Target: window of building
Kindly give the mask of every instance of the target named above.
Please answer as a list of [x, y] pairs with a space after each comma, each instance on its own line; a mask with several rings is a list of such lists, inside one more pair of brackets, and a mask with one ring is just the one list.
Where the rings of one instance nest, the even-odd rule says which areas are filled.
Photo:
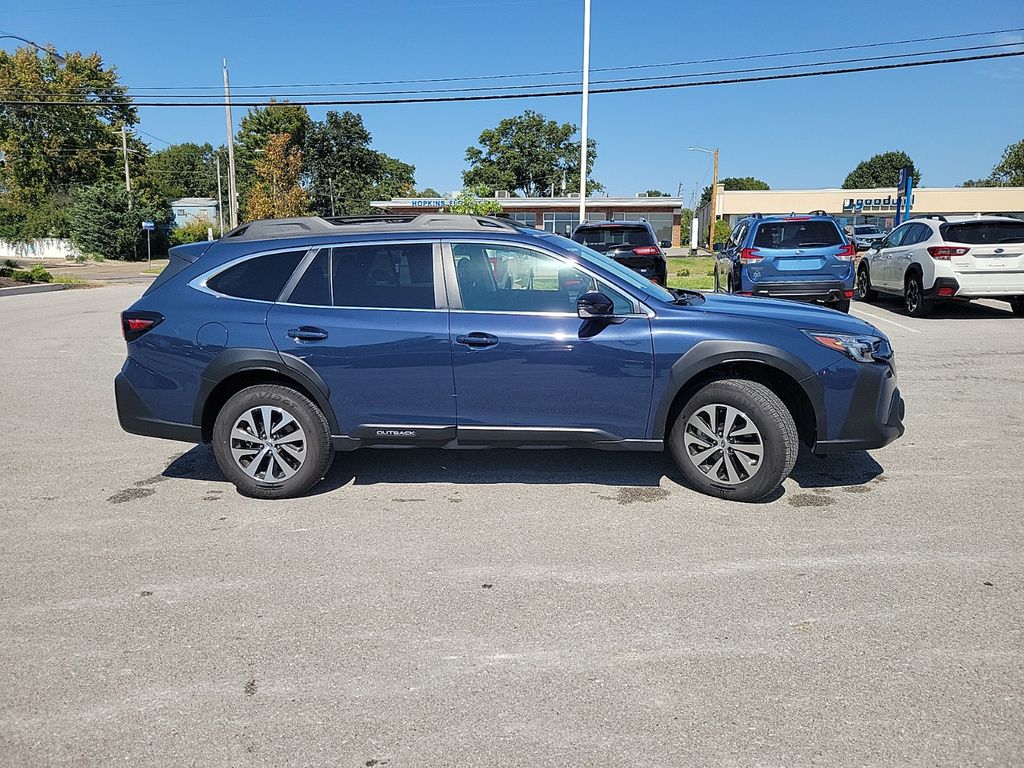
[[520, 225], [535, 228], [536, 226], [536, 214], [533, 212], [508, 212], [501, 215]]
[[332, 248], [331, 260], [333, 305], [341, 307], [411, 309], [435, 309], [433, 269], [433, 246], [428, 243], [366, 245]]
[[470, 243], [456, 243], [451, 246], [464, 310], [480, 311], [542, 313], [547, 312], [576, 313], [576, 300], [585, 292], [597, 290], [612, 298], [617, 315], [633, 313], [633, 303], [608, 285], [552, 255], [514, 246]]
[[207, 280], [207, 287], [214, 292], [228, 296], [265, 301], [275, 301], [306, 251], [304, 250], [269, 254], [246, 260], [215, 275]]
[[545, 212], [543, 215], [543, 228], [545, 231], [567, 236], [570, 236], [580, 222], [578, 211], [574, 212]]

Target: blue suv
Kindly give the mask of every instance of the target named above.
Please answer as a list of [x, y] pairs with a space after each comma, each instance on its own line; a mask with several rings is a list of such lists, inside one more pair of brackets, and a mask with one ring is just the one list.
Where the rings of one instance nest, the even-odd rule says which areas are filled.
[[715, 290], [752, 296], [773, 297], [820, 303], [843, 312], [848, 312], [854, 290], [856, 245], [849, 241], [834, 218], [817, 212], [809, 215], [774, 216], [766, 217], [756, 214], [739, 221], [727, 241], [716, 254], [715, 275]]
[[793, 468], [801, 441], [818, 454], [883, 447], [903, 433], [903, 411], [889, 340], [862, 320], [795, 303], [668, 290], [573, 240], [486, 217], [426, 214], [406, 217], [271, 220], [242, 225], [217, 241], [174, 247], [168, 267], [121, 319], [129, 355], [114, 383], [120, 424], [131, 433], [210, 444], [221, 470], [242, 494], [266, 499], [301, 495], [325, 475], [336, 452], [368, 446], [580, 446], [619, 451], [662, 451], [667, 444], [687, 481], [705, 493], [748, 502], [775, 491]]

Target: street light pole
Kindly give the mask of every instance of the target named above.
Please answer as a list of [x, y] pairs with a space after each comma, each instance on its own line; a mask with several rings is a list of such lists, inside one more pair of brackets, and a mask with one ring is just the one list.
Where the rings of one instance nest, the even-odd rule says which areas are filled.
[[717, 203], [717, 197], [719, 154], [719, 149], [710, 150], [705, 148], [690, 146], [688, 151], [696, 151], [713, 155], [713, 179], [711, 188], [710, 211], [710, 217], [708, 243], [709, 250], [714, 251], [715, 229], [715, 222]]
[[131, 182], [128, 158], [126, 127], [122, 124], [121, 130], [122, 146], [124, 162], [125, 180], [128, 197], [128, 210], [132, 210]]
[[231, 107], [228, 69], [226, 59], [223, 59], [223, 76], [225, 97], [228, 161], [229, 165], [228, 174], [228, 186], [230, 225], [232, 229], [238, 226], [238, 204], [235, 174], [236, 173], [234, 151], [233, 125]]
[[224, 219], [223, 204], [221, 184], [221, 170], [219, 152], [215, 156], [216, 171], [217, 179], [217, 193], [218, 207], [219, 223], [220, 237], [223, 237], [224, 231]]
[[591, 0], [584, 0], [584, 31], [583, 54], [582, 97], [580, 181], [580, 190], [579, 219], [581, 225], [586, 219], [587, 158], [588, 154], [588, 122], [589, 88], [590, 42]]
[[66, 64], [66, 59], [62, 56], [53, 51], [30, 40], [16, 35], [4, 33], [0, 35], [0, 39], [14, 39], [25, 43], [31, 46], [40, 52], [44, 53], [56, 63], [60, 65]]

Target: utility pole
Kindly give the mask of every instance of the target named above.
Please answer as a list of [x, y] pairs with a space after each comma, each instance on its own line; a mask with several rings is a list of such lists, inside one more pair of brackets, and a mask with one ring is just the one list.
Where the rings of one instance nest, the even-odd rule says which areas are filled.
[[224, 219], [223, 204], [221, 184], [221, 170], [219, 152], [215, 156], [217, 183], [218, 215], [219, 213], [219, 229], [220, 237], [223, 237], [224, 231]]
[[234, 151], [233, 125], [231, 107], [228, 69], [226, 59], [223, 59], [223, 76], [225, 97], [228, 160], [229, 164], [228, 175], [228, 192], [230, 217], [229, 221], [232, 229], [238, 226], [238, 203], [235, 173], [236, 174]]
[[128, 158], [128, 153], [126, 127], [122, 125], [121, 131], [124, 165], [126, 189], [128, 196], [128, 209], [132, 210], [131, 182]]
[[333, 181], [333, 177], [329, 177], [330, 200], [331, 204], [331, 216], [334, 217], [335, 215], [335, 202]]
[[709, 240], [709, 250], [714, 252], [715, 236], [716, 210], [717, 205], [719, 149], [715, 147], [713, 154], [714, 159], [713, 164], [713, 177], [710, 215]]
[[588, 121], [589, 87], [590, 37], [591, 0], [584, 0], [584, 24], [582, 94], [581, 141], [579, 222], [582, 224], [586, 219], [587, 158], [588, 154]]

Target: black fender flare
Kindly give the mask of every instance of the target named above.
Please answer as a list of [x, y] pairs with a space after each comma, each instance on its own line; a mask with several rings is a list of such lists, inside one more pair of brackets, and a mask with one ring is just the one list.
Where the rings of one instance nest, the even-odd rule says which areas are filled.
[[284, 353], [262, 349], [233, 348], [223, 350], [214, 357], [202, 374], [200, 388], [193, 410], [193, 423], [202, 427], [204, 410], [210, 395], [221, 382], [238, 373], [264, 371], [272, 372], [295, 382], [309, 393], [326, 418], [333, 435], [338, 434], [338, 425], [333, 409], [330, 404], [330, 388], [319, 374], [300, 358]]
[[730, 340], [703, 340], [694, 345], [673, 364], [669, 373], [669, 381], [655, 409], [652, 438], [664, 440], [669, 413], [677, 395], [692, 381], [702, 373], [720, 364], [735, 363], [757, 363], [767, 365], [787, 375], [797, 383], [806, 395], [812, 406], [819, 434], [826, 434], [826, 414], [824, 406], [824, 389], [814, 370], [797, 356], [781, 348], [770, 345]]

